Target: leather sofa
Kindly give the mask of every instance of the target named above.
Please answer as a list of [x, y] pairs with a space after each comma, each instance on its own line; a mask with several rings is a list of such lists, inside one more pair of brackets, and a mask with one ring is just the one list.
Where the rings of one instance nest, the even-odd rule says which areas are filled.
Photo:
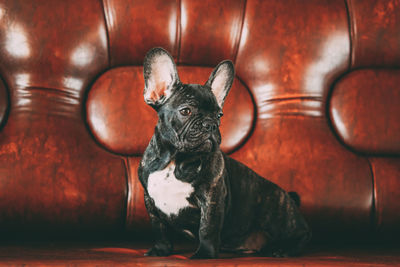
[[144, 103], [142, 66], [145, 53], [152, 47], [162, 47], [170, 51], [177, 63], [181, 80], [186, 83], [204, 83], [215, 65], [226, 58], [235, 63], [236, 75], [233, 87], [226, 101], [222, 126], [223, 150], [287, 190], [297, 192], [301, 199], [301, 209], [314, 231], [314, 238], [322, 240], [333, 237], [356, 239], [360, 236], [375, 238], [398, 236], [400, 221], [400, 22], [400, 2], [396, 0], [271, 0], [265, 1], [247, 0], [180, 0], [174, 1], [152, 0], [81, 0], [0, 0], [0, 231], [3, 235], [17, 232], [30, 233], [80, 233], [119, 232], [148, 234], [150, 230], [143, 200], [143, 191], [137, 177], [139, 160], [152, 134], [157, 118], [155, 112]]

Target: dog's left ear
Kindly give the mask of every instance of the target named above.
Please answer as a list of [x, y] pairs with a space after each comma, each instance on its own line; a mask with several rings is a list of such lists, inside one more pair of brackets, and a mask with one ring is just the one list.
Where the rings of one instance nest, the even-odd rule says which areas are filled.
[[234, 67], [233, 63], [229, 60], [225, 60], [218, 64], [216, 68], [214, 69], [205, 85], [210, 87], [217, 100], [218, 104], [222, 109], [224, 101], [232, 85], [234, 78]]
[[145, 86], [143, 94], [146, 103], [156, 108], [160, 106], [166, 102], [166, 101], [172, 94], [175, 89], [176, 85], [180, 83], [180, 80], [177, 71], [176, 66], [171, 55], [165, 50], [161, 48], [152, 48], [146, 55], [144, 62], [144, 74]]

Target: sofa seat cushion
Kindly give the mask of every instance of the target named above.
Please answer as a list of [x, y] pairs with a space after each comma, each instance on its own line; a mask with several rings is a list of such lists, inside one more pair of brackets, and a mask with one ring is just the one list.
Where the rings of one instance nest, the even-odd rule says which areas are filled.
[[35, 243], [22, 245], [14, 245], [0, 246], [0, 264], [13, 265], [37, 265], [46, 266], [50, 265], [55, 266], [68, 265], [113, 266], [117, 265], [148, 266], [350, 266], [391, 266], [400, 264], [400, 248], [392, 247], [381, 247], [377, 245], [372, 245], [362, 248], [358, 246], [344, 245], [329, 247], [312, 248], [305, 252], [303, 256], [290, 258], [248, 257], [243, 257], [227, 254], [221, 254], [220, 259], [208, 260], [190, 260], [188, 259], [195, 248], [191, 245], [181, 244], [175, 249], [177, 254], [167, 257], [144, 257], [143, 254], [150, 245], [141, 243], [106, 243], [86, 244], [82, 243], [78, 244], [57, 244]]

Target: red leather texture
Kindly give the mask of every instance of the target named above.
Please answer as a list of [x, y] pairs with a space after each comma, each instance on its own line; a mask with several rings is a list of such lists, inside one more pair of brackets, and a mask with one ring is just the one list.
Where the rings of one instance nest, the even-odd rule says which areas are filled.
[[349, 146], [355, 150], [368, 154], [396, 155], [400, 155], [400, 70], [358, 70], [347, 75], [336, 84], [331, 99], [330, 114], [333, 125], [341, 139]]
[[176, 56], [179, 48], [179, 34], [180, 15], [178, 1], [142, 0], [135, 1], [131, 0], [122, 2], [118, 0], [104, 0], [103, 3], [106, 23], [108, 28], [109, 52], [110, 62], [111, 66], [126, 65], [139, 65], [143, 63], [144, 56], [149, 49], [158, 46], [166, 49]]
[[370, 66], [389, 67], [400, 67], [399, 35], [398, 35], [400, 24], [400, 11], [399, 13], [400, 4], [398, 0], [375, 1], [353, 0], [347, 0], [351, 25], [352, 53], [352, 67], [366, 67]]
[[373, 174], [375, 178], [375, 214], [376, 212], [375, 221], [379, 234], [383, 234], [390, 237], [399, 233], [400, 217], [400, 202], [398, 200], [400, 196], [399, 188], [400, 166], [400, 158], [371, 158], [371, 166]]
[[150, 138], [157, 119], [155, 112], [144, 103], [142, 68], [144, 54], [153, 47], [160, 46], [170, 51], [178, 65], [181, 81], [188, 83], [204, 83], [214, 66], [223, 59], [230, 59], [235, 63], [236, 77], [233, 88], [225, 103], [222, 125], [223, 150], [289, 191], [297, 191], [301, 198], [301, 209], [317, 234], [334, 233], [349, 235], [359, 232], [372, 236], [374, 231], [389, 235], [399, 229], [399, 195], [395, 189], [399, 187], [400, 124], [399, 120], [400, 2], [393, 0], [295, 0], [175, 1], [153, 0], [90, 0], [84, 1], [40, 0], [36, 1], [0, 0], [0, 229], [85, 229], [150, 231], [143, 200], [143, 189], [137, 179], [137, 170], [141, 154]]
[[140, 67], [120, 67], [111, 70], [102, 75], [94, 84], [89, 92], [87, 102], [87, 118], [89, 126], [95, 138], [106, 148], [114, 153], [121, 154], [141, 155], [147, 146], [154, 131], [154, 127], [157, 122], [157, 115], [155, 111], [144, 102], [143, 93], [144, 84], [143, 75], [143, 69]]
[[[318, 117], [324, 115], [324, 107], [329, 88], [334, 79], [347, 70], [350, 53], [350, 44], [346, 10], [344, 1], [311, 1], [300, 1], [247, 1], [241, 37], [236, 64], [237, 74], [252, 91], [259, 109], [259, 118], [263, 119], [275, 115], [308, 115], [312, 117]], [[271, 107], [279, 104], [278, 113], [270, 111]]]
[[8, 121], [1, 133], [0, 146], [1, 159], [0, 164], [1, 175], [0, 196], [0, 214], [2, 231], [30, 228], [39, 228], [43, 230], [55, 228], [68, 229], [100, 229], [105, 230], [116, 227], [122, 227], [124, 219], [126, 192], [125, 170], [122, 160], [106, 153], [94, 143], [83, 124], [82, 120], [42, 114], [36, 116], [33, 112], [11, 111]]
[[[1, 61], [0, 71], [9, 89], [16, 93], [21, 94], [21, 98], [29, 98], [23, 88], [38, 87], [54, 89], [50, 91], [68, 98], [67, 104], [77, 103], [76, 98], [80, 96], [95, 76], [107, 66], [107, 35], [102, 8], [100, 2], [89, 0], [82, 5], [82, 1], [74, 0], [66, 2], [41, 0], [37, 1], [21, 1], [6, 0], [1, 1], [2, 15], [0, 27], [2, 48], [0, 52]], [[12, 90], [16, 87], [20, 90]]]
[[193, 1], [181, 0], [181, 18], [180, 22], [181, 26], [180, 37], [180, 52], [178, 61], [184, 64], [190, 64], [214, 66], [224, 59], [229, 59], [234, 60], [236, 55], [241, 34], [244, 13], [245, 0], [234, 1], [226, 0], [215, 1], [211, 0]]
[[8, 87], [10, 98], [10, 109], [7, 121], [0, 133], [0, 220], [1, 230], [28, 228], [47, 230], [52, 228], [69, 229], [113, 229], [122, 227], [125, 219], [126, 199], [127, 194], [124, 163], [121, 158], [113, 156], [99, 147], [94, 141], [87, 130], [83, 116], [82, 107], [85, 89], [95, 76], [107, 66], [107, 35], [100, 1], [55, 1], [1, 1], [0, 44], [0, 73]]

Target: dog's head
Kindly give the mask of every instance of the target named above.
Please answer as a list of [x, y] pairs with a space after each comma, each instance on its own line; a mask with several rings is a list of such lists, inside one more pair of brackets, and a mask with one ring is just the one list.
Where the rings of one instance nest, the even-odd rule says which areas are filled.
[[161, 48], [154, 48], [147, 53], [144, 62], [144, 78], [145, 82], [144, 95], [145, 101], [157, 111], [159, 119], [156, 127], [161, 137], [162, 141], [176, 148], [177, 152], [210, 152], [218, 149], [221, 139], [219, 128], [224, 101], [232, 85], [234, 77], [234, 67], [231, 61], [223, 61], [212, 72], [208, 80], [204, 85], [194, 84], [182, 84], [179, 78], [175, 64], [168, 52]]

